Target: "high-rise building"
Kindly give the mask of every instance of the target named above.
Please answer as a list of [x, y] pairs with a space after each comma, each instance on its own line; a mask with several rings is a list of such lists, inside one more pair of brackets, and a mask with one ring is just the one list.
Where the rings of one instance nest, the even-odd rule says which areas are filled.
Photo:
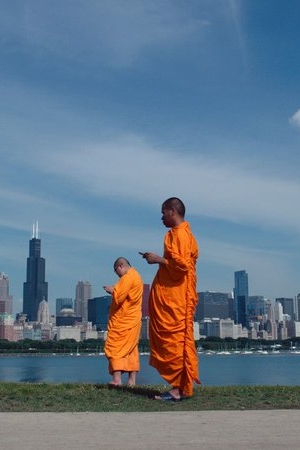
[[38, 224], [33, 225], [33, 229], [32, 238], [29, 242], [29, 256], [27, 259], [27, 272], [26, 281], [23, 285], [23, 313], [26, 314], [29, 321], [37, 321], [37, 315], [40, 302], [44, 300], [48, 302], [48, 284], [45, 280], [45, 259], [41, 257], [41, 241], [38, 236]]
[[280, 302], [282, 304], [283, 310], [283, 314], [285, 314], [289, 315], [291, 320], [295, 320], [295, 314], [294, 299], [292, 298], [276, 298], [276, 302]]
[[248, 295], [249, 297], [248, 288], [248, 273], [244, 270], [234, 272], [234, 315], [236, 324], [240, 324], [244, 327], [246, 327], [248, 322], [247, 310], [248, 304]]
[[248, 313], [251, 319], [254, 320], [265, 315], [263, 314], [266, 314], [267, 308], [267, 301], [264, 297], [259, 295], [254, 295], [256, 296], [249, 296], [248, 299]]
[[88, 321], [95, 325], [98, 331], [107, 330], [110, 306], [112, 298], [109, 294], [105, 296], [93, 298], [88, 301]]
[[195, 319], [198, 321], [202, 320], [205, 318], [214, 318], [225, 319], [232, 318], [232, 294], [228, 293], [218, 292], [206, 291], [204, 292], [198, 292], [198, 298], [199, 300], [196, 308]]
[[56, 315], [57, 317], [60, 313], [63, 308], [73, 309], [73, 299], [71, 298], [57, 298], [56, 301]]
[[142, 317], [148, 317], [149, 315], [148, 303], [149, 299], [150, 289], [150, 285], [148, 284], [144, 284], [143, 286], [143, 290], [142, 307]]
[[90, 282], [88, 281], [79, 281], [77, 284], [76, 288], [75, 299], [75, 314], [82, 317], [82, 321], [88, 321], [88, 300], [92, 298], [92, 287]]
[[296, 321], [300, 321], [300, 292], [295, 299], [295, 304], [296, 308], [295, 313], [295, 319]]
[[13, 297], [9, 295], [9, 280], [8, 276], [4, 273], [0, 272], [0, 313], [12, 314], [13, 312]]
[[4, 339], [9, 341], [13, 341], [14, 339], [14, 320], [13, 315], [5, 313], [1, 314], [0, 315], [0, 339]]
[[44, 300], [41, 301], [38, 308], [37, 319], [38, 322], [44, 324], [49, 324], [51, 315], [50, 314], [50, 310], [48, 301]]

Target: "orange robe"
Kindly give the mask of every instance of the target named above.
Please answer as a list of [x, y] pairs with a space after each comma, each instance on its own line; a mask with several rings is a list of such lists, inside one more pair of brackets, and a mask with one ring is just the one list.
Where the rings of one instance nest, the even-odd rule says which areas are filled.
[[143, 282], [138, 272], [132, 267], [122, 276], [114, 287], [112, 294], [112, 301], [110, 306], [107, 338], [105, 344], [104, 350], [109, 362], [109, 373], [116, 371], [128, 372], [133, 371], [139, 371], [140, 367], [138, 345], [141, 327], [141, 314], [143, 287]]
[[178, 226], [171, 228], [165, 236], [164, 247], [164, 257], [167, 261], [166, 265], [161, 264], [154, 279], [151, 289], [149, 301], [149, 310], [150, 322], [149, 326], [150, 344], [150, 365], [156, 368], [164, 380], [169, 383], [172, 387], [181, 389], [184, 395], [191, 396], [193, 392], [193, 382], [200, 383], [198, 376], [198, 358], [195, 346], [193, 328], [194, 316], [198, 298], [196, 290], [196, 262], [198, 255], [197, 243], [192, 233], [188, 222], [184, 221]]

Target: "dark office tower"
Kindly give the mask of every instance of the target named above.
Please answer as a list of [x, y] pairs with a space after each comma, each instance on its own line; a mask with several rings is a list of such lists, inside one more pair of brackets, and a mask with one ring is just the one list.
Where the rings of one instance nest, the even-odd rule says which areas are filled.
[[144, 284], [143, 286], [143, 290], [142, 307], [142, 317], [148, 317], [149, 315], [148, 303], [149, 299], [150, 291], [150, 285], [148, 284]]
[[27, 274], [26, 281], [23, 285], [23, 313], [26, 314], [29, 321], [37, 321], [37, 316], [39, 304], [42, 300], [48, 301], [48, 284], [45, 280], [45, 259], [41, 257], [41, 241], [38, 237], [38, 222], [33, 227], [33, 231], [32, 238], [29, 242], [29, 258], [27, 258]]
[[198, 321], [203, 320], [206, 318], [213, 318], [226, 319], [230, 318], [232, 298], [232, 293], [227, 293], [207, 291], [203, 292], [198, 292], [198, 303], [196, 308], [195, 319]]
[[241, 324], [246, 328], [248, 320], [247, 314], [248, 298], [248, 273], [244, 270], [236, 271], [234, 274], [235, 287], [234, 288], [234, 312], [235, 320], [236, 324]]
[[107, 330], [110, 306], [112, 298], [109, 294], [108, 296], [96, 297], [88, 300], [88, 321], [92, 322], [93, 325], [96, 325], [97, 330], [100, 331]]
[[249, 296], [248, 299], [248, 314], [250, 319], [252, 320], [256, 320], [260, 317], [264, 316], [267, 312], [267, 303], [266, 299], [262, 296], [261, 296], [255, 295], [257, 296]]
[[300, 293], [299, 293], [296, 298], [296, 309], [295, 313], [296, 319], [294, 320], [299, 321], [300, 321]]
[[280, 302], [282, 304], [283, 310], [283, 314], [286, 314], [290, 316], [291, 320], [295, 320], [295, 314], [294, 299], [292, 298], [276, 298], [276, 302]]

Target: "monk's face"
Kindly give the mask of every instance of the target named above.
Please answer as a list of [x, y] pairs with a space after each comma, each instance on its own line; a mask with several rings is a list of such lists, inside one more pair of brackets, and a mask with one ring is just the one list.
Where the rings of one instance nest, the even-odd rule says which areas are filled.
[[174, 218], [174, 209], [172, 208], [167, 208], [163, 206], [162, 209], [162, 217], [161, 219], [165, 226], [169, 228], [173, 227], [175, 225]]

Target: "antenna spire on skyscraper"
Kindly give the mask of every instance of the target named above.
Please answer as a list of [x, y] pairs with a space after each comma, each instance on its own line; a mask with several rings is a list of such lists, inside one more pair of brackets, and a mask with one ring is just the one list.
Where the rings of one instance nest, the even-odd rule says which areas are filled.
[[32, 239], [33, 238], [39, 239], [38, 238], [38, 221], [37, 220], [35, 224], [33, 223]]

